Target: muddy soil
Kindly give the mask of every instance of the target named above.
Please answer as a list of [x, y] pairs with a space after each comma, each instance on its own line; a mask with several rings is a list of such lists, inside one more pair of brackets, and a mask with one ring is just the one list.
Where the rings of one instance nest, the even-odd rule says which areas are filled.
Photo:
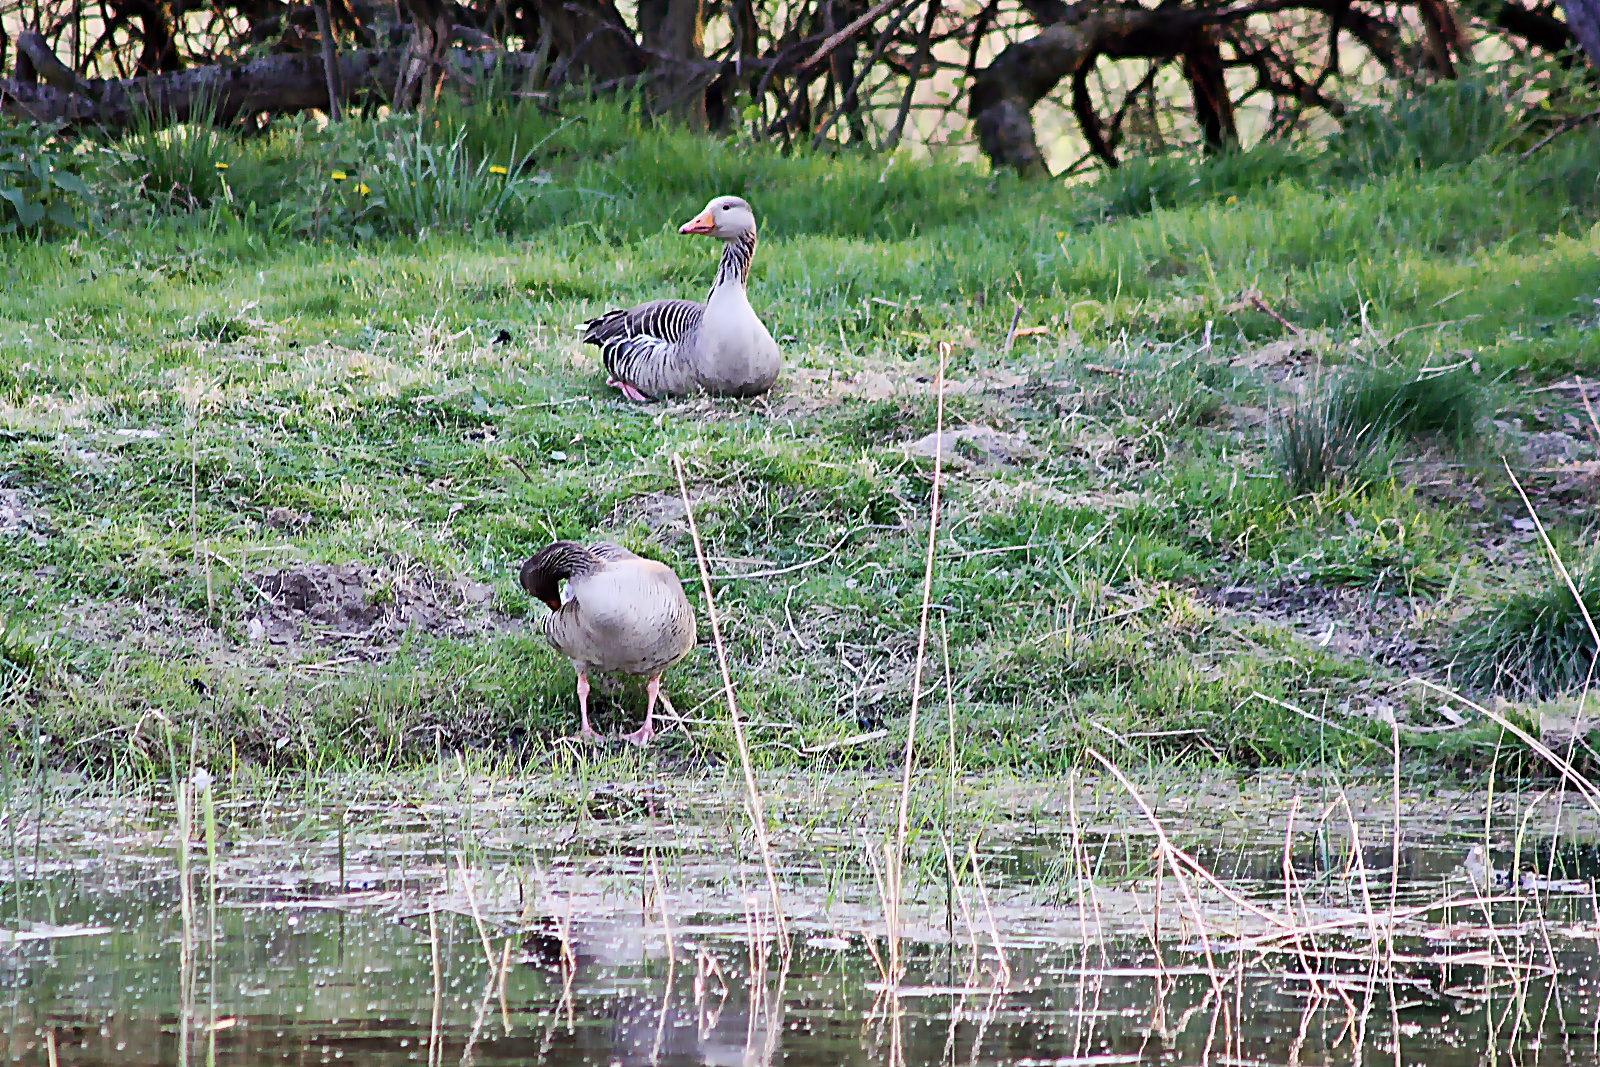
[[243, 625], [249, 643], [285, 646], [335, 646], [364, 660], [379, 660], [396, 648], [408, 632], [418, 631], [434, 636], [465, 638], [522, 629], [523, 623], [494, 609], [495, 586], [463, 579], [452, 579], [424, 570], [368, 566], [357, 563], [334, 564], [309, 563], [247, 574], [247, 583], [259, 594], [258, 603]]

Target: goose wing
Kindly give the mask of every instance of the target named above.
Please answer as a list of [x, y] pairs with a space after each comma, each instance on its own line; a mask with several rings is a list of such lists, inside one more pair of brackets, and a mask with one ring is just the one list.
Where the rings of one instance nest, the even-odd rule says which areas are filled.
[[585, 323], [584, 343], [596, 344], [603, 348], [615, 343], [644, 337], [675, 344], [694, 331], [703, 316], [704, 306], [697, 302], [679, 299], [660, 299], [629, 308], [612, 310]]
[[624, 309], [613, 310], [586, 322], [583, 342], [600, 346], [606, 369], [612, 377], [629, 383], [651, 396], [685, 393], [690, 383], [687, 347], [703, 318], [704, 306], [690, 300], [662, 299]]

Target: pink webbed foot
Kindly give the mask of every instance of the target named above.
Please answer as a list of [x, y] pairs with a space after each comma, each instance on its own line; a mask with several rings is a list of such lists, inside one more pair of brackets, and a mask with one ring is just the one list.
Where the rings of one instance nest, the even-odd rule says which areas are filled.
[[639, 403], [648, 403], [651, 399], [635, 387], [631, 383], [613, 378], [608, 378], [607, 385], [619, 389], [626, 399]]
[[635, 732], [623, 735], [623, 739], [635, 746], [642, 747], [648, 746], [656, 734], [656, 732], [652, 724], [648, 722]]

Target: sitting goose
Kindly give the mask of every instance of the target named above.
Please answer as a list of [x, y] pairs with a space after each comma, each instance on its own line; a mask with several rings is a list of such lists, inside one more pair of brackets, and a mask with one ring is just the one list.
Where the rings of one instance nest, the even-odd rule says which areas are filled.
[[[664, 564], [639, 557], [616, 543], [602, 542], [587, 546], [559, 540], [542, 549], [524, 563], [519, 576], [523, 589], [552, 608], [542, 627], [549, 644], [571, 660], [576, 670], [582, 737], [587, 740], [599, 739], [589, 722], [587, 703], [589, 693], [588, 670], [648, 677], [646, 719], [641, 729], [623, 737], [635, 745], [646, 746], [654, 735], [653, 710], [659, 696], [661, 672], [684, 657], [696, 643], [695, 617], [677, 575]], [[567, 583], [564, 597], [559, 586], [564, 579]]]
[[757, 240], [755, 219], [749, 204], [739, 197], [722, 196], [712, 199], [701, 214], [679, 228], [681, 234], [702, 234], [722, 239], [725, 243], [717, 278], [704, 305], [681, 299], [654, 300], [628, 309], [613, 310], [586, 322], [583, 342], [601, 347], [609, 384], [635, 402], [702, 391], [716, 395], [748, 397], [768, 392], [780, 370], [781, 351], [748, 302], [746, 283]]

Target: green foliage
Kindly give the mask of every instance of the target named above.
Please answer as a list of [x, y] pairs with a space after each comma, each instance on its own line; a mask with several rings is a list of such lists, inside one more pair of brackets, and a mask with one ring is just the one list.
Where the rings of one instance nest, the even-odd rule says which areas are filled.
[[1423, 373], [1394, 366], [1379, 368], [1365, 368], [1340, 378], [1337, 387], [1347, 422], [1354, 426], [1382, 427], [1389, 432], [1414, 436], [1437, 435], [1457, 444], [1464, 443], [1474, 432], [1480, 412], [1480, 391], [1469, 368], [1459, 367], [1441, 372]]
[[1330, 487], [1341, 488], [1379, 477], [1400, 436], [1440, 436], [1460, 446], [1473, 434], [1479, 414], [1479, 391], [1466, 367], [1431, 373], [1393, 367], [1354, 367], [1313, 385], [1306, 394], [1289, 405], [1278, 417], [1276, 443], [1280, 464], [1290, 485], [1299, 491], [1314, 492]]
[[1293, 401], [1277, 416], [1275, 445], [1280, 466], [1289, 485], [1300, 492], [1316, 492], [1329, 488], [1343, 488], [1377, 476], [1388, 445], [1388, 426], [1353, 404], [1351, 396], [1342, 388], [1313, 386], [1306, 395]]
[[[828, 749], [826, 759], [880, 765], [901, 746], [920, 599], [931, 469], [903, 446], [933, 431], [936, 353], [950, 343], [946, 425], [982, 428], [954, 450], [934, 576], [965, 767], [1064, 771], [1109, 728], [1155, 759], [1283, 763], [1373, 757], [1388, 728], [1352, 714], [1334, 743], [1314, 721], [1249, 696], [1261, 692], [1325, 714], [1395, 680], [1394, 661], [1348, 650], [1342, 600], [1336, 641], [1318, 646], [1276, 590], [1360, 586], [1378, 604], [1405, 593], [1423, 619], [1436, 592], [1483, 586], [1482, 517], [1435, 493], [1438, 471], [1382, 462], [1411, 435], [1497, 434], [1480, 412], [1551, 415], [1570, 393], [1524, 394], [1517, 371], [1549, 377], [1600, 372], [1593, 242], [1600, 140], [1577, 130], [1524, 163], [1508, 152], [1468, 166], [1338, 178], [1316, 154], [1269, 149], [1195, 162], [1165, 160], [1090, 187], [1020, 182], [955, 162], [820, 154], [707, 138], [603, 101], [559, 118], [513, 102], [398, 119], [278, 123], [268, 135], [234, 143], [227, 196], [200, 214], [129, 209], [115, 236], [8, 249], [15, 284], [0, 292], [0, 466], [50, 520], [6, 540], [0, 587], [21, 590], [35, 619], [83, 619], [59, 632], [40, 715], [78, 760], [106, 760], [151, 706], [213, 748], [275, 765], [432, 758], [434, 741], [520, 751], [573, 725], [572, 673], [536, 634], [542, 610], [515, 583], [516, 564], [551, 537], [614, 538], [692, 578], [695, 565], [669, 457], [681, 455], [713, 572], [727, 649], [761, 762], [815, 764], [817, 747], [884, 727], [889, 738]], [[786, 351], [779, 393], [758, 402], [619, 403], [571, 327], [610, 306], [706, 292], [718, 249], [673, 231], [714, 192], [748, 194], [763, 224], [750, 297]], [[289, 645], [250, 640], [250, 620], [270, 610], [250, 576], [293, 560], [380, 568], [358, 612], [406, 612], [419, 623], [348, 639], [352, 659], [332, 676], [312, 633]], [[1284, 328], [1237, 295], [1251, 286], [1295, 325], [1326, 335], [1329, 359], [1389, 336], [1399, 368], [1451, 364], [1470, 346], [1486, 374], [1347, 371], [1311, 394], [1302, 419], [1261, 423], [1281, 365], [1245, 359]], [[714, 659], [700, 648], [666, 678], [676, 706], [704, 725], [667, 743], [713, 758], [729, 756]], [[595, 687], [602, 725], [636, 724], [641, 694]], [[455, 584], [492, 587], [481, 616], [456, 616]], [[203, 413], [188, 418], [181, 396], [205, 394]], [[1397, 654], [1430, 657], [1433, 633]], [[1239, 586], [1254, 618], [1231, 614]]]
[[1538, 588], [1501, 594], [1460, 624], [1456, 633], [1454, 666], [1462, 682], [1477, 689], [1525, 699], [1545, 698], [1593, 687], [1600, 679], [1596, 674], [1597, 650], [1589, 621], [1600, 623], [1600, 550], [1591, 551], [1585, 563], [1569, 569], [1583, 606], [1563, 579], [1553, 572]]
[[1113, 215], [1136, 215], [1161, 208], [1243, 195], [1286, 181], [1304, 179], [1313, 174], [1318, 160], [1314, 152], [1279, 141], [1265, 141], [1248, 150], [1234, 149], [1213, 156], [1195, 157], [1178, 154], [1132, 158], [1107, 174], [1098, 187]]
[[50, 643], [49, 636], [39, 634], [24, 616], [12, 611], [0, 616], [0, 699], [23, 691], [40, 676], [45, 667]]
[[1335, 172], [1372, 174], [1406, 168], [1432, 169], [1449, 165], [1464, 165], [1504, 149], [1516, 139], [1520, 125], [1502, 87], [1480, 79], [1464, 78], [1443, 81], [1395, 97], [1385, 105], [1360, 108], [1344, 116], [1342, 130], [1327, 145], [1330, 166]]
[[94, 206], [94, 197], [88, 185], [72, 167], [75, 161], [63, 151], [57, 127], [35, 123], [20, 123], [0, 119], [0, 234], [48, 232], [53, 229], [72, 232], [80, 231]]
[[397, 135], [383, 137], [373, 144], [378, 161], [366, 171], [372, 192], [365, 211], [392, 231], [417, 238], [433, 230], [458, 230], [478, 233], [503, 232], [513, 227], [524, 204], [534, 189], [534, 183], [520, 173], [525, 160], [517, 156], [514, 139], [503, 163], [486, 154], [473, 161], [466, 145], [466, 129], [458, 129], [445, 143], [433, 143], [419, 125], [405, 122]]
[[226, 172], [237, 154], [232, 138], [216, 126], [216, 99], [203, 95], [192, 105], [187, 123], [169, 125], [148, 100], [135, 101], [131, 125], [118, 144], [121, 175], [133, 184], [139, 197], [170, 210], [191, 210], [208, 205], [225, 193]]

